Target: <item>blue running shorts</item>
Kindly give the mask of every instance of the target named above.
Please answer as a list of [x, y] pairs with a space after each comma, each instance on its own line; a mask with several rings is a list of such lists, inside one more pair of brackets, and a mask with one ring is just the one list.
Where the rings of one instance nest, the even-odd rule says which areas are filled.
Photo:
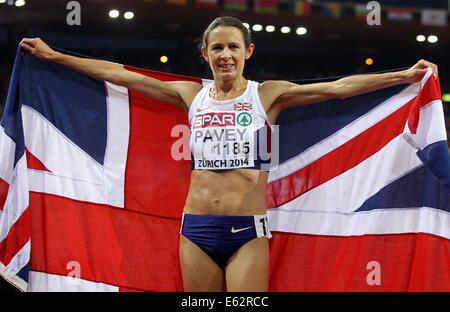
[[230, 257], [241, 247], [252, 239], [264, 237], [271, 238], [272, 236], [268, 228], [267, 219], [267, 215], [241, 216], [223, 216], [201, 215], [183, 213], [181, 228], [180, 233], [198, 246], [206, 253], [223, 269], [224, 269]]

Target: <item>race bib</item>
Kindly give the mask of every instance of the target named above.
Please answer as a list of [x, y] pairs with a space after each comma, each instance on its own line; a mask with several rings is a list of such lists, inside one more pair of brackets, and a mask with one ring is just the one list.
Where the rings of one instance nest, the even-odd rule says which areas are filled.
[[191, 134], [193, 145], [191, 148], [195, 164], [195, 169], [229, 169], [254, 167], [254, 123], [252, 111], [231, 111], [213, 112], [196, 115], [194, 121]]

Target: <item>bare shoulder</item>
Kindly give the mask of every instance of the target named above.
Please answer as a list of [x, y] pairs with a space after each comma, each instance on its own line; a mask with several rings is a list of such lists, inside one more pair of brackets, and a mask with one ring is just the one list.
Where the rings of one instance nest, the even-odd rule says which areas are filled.
[[179, 94], [183, 100], [187, 107], [190, 107], [195, 97], [202, 88], [203, 87], [201, 83], [199, 83], [191, 81], [172, 81], [174, 82], [169, 82], [175, 89]]
[[259, 92], [264, 94], [265, 93], [276, 93], [281, 92], [286, 89], [296, 84], [287, 81], [281, 80], [269, 80], [262, 82], [259, 86]]
[[258, 92], [261, 100], [263, 104], [266, 108], [266, 110], [270, 108], [276, 99], [286, 91], [290, 87], [295, 84], [290, 82], [281, 80], [268, 80], [263, 82], [259, 85]]
[[266, 90], [271, 88], [276, 87], [281, 84], [279, 83], [284, 81], [276, 80], [267, 80], [259, 84], [259, 89], [262, 90]]

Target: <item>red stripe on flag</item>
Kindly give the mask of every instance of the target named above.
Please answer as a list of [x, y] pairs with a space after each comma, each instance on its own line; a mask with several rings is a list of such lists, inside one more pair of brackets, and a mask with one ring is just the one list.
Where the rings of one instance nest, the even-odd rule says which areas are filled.
[[0, 260], [6, 267], [12, 259], [23, 247], [30, 239], [30, 208], [27, 208], [22, 214], [16, 222], [10, 229], [8, 234], [4, 240], [0, 242]]
[[[187, 113], [172, 105], [151, 99], [137, 92], [130, 91], [130, 136], [125, 179], [125, 209], [141, 212], [158, 216], [173, 218], [181, 218], [182, 211], [188, 191], [190, 180], [191, 164], [190, 160], [174, 160], [171, 155], [172, 145], [181, 138], [171, 137], [173, 126], [182, 125], [188, 129]], [[125, 68], [164, 81], [190, 81], [201, 83], [201, 80], [184, 76], [173, 75], [129, 67]], [[189, 137], [185, 136], [186, 143], [185, 148], [189, 149]]]
[[44, 164], [27, 149], [25, 149], [26, 153], [27, 161], [27, 166], [29, 169], [33, 169], [38, 170], [50, 172], [50, 170], [46, 168]]
[[441, 99], [441, 94], [439, 80], [431, 76], [423, 87], [415, 101], [412, 106], [408, 119], [408, 126], [411, 132], [415, 134], [416, 133], [419, 121], [420, 111], [421, 108], [427, 105], [432, 101]]
[[9, 188], [9, 184], [5, 181], [1, 179], [0, 180], [0, 211], [4, 209], [3, 208], [5, 204]]
[[[272, 208], [278, 207], [286, 203], [354, 167], [380, 150], [393, 139], [402, 133], [412, 106], [419, 101], [416, 101], [416, 97], [390, 115], [373, 126], [347, 142], [338, 148], [330, 152], [311, 164], [279, 180], [273, 181], [267, 185], [266, 200], [266, 206]], [[428, 103], [433, 99], [434, 92], [421, 93], [420, 101]]]
[[157, 217], [92, 203], [82, 202], [47, 194], [31, 193], [30, 194], [30, 206], [32, 210], [33, 226], [32, 231], [31, 270], [53, 274], [68, 275], [73, 268], [67, 269], [68, 262], [77, 261], [80, 265], [81, 278], [90, 281], [99, 282], [121, 287], [142, 289], [148, 291], [182, 291], [182, 284], [178, 258], [178, 247], [180, 220]]
[[[276, 232], [270, 242], [270, 274], [269, 291], [450, 291], [450, 268], [448, 264], [450, 257], [450, 240], [425, 233], [354, 236], [349, 237], [331, 236], [307, 235]], [[375, 285], [378, 271], [380, 285]]]

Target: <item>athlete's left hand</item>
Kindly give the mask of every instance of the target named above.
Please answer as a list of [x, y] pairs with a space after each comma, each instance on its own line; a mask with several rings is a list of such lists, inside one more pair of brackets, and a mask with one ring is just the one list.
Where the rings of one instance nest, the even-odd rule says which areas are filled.
[[432, 69], [433, 73], [435, 79], [437, 79], [438, 73], [438, 69], [437, 65], [422, 59], [413, 66], [407, 70], [405, 72], [405, 77], [406, 81], [410, 83], [414, 83], [421, 80], [427, 71], [429, 67]]

